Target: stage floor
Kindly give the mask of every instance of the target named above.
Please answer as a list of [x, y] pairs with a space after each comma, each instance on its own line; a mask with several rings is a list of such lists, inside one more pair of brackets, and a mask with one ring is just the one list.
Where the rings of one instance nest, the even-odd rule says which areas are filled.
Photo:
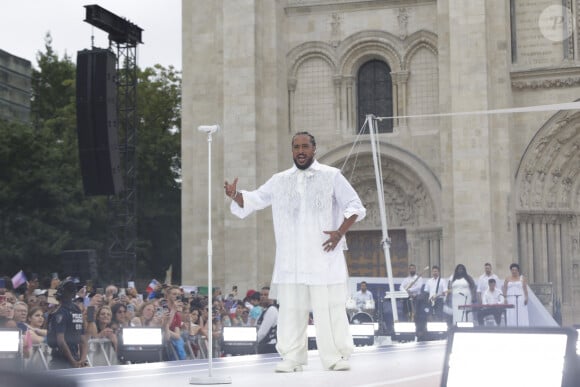
[[351, 371], [326, 371], [322, 369], [317, 351], [309, 351], [308, 365], [300, 372], [286, 374], [274, 372], [275, 365], [280, 359], [278, 354], [237, 356], [214, 359], [212, 363], [212, 378], [209, 378], [208, 359], [91, 368], [47, 371], [52, 374], [76, 380], [79, 386], [86, 387], [114, 386], [119, 387], [168, 387], [189, 386], [191, 377], [211, 384], [229, 377], [231, 386], [247, 386], [251, 387], [272, 386], [278, 387], [291, 386], [373, 387], [386, 386], [409, 387], [424, 387], [439, 386], [444, 362], [446, 341], [440, 341], [404, 343], [393, 343], [364, 347], [357, 347], [350, 361]]

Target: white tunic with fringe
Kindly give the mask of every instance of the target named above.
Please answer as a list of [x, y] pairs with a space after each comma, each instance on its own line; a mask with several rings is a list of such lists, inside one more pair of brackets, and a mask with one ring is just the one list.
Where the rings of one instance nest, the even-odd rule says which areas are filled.
[[346, 242], [344, 237], [334, 250], [325, 253], [323, 244], [330, 236], [322, 232], [338, 230], [344, 219], [356, 214], [358, 222], [365, 217], [366, 211], [355, 191], [338, 169], [314, 161], [307, 170], [300, 170], [296, 166], [274, 175], [263, 185], [254, 191], [239, 191], [243, 195], [244, 207], [240, 208], [234, 200], [231, 205], [231, 212], [242, 219], [257, 210], [272, 206], [273, 219], [276, 242], [276, 253], [272, 285], [285, 283], [290, 284], [323, 285], [345, 283], [348, 277], [348, 273], [343, 250], [346, 250]]

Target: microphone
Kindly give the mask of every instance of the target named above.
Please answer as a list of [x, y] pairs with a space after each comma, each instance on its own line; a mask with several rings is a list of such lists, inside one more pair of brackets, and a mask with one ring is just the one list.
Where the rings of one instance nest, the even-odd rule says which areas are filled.
[[203, 132], [210, 134], [214, 133], [220, 130], [220, 126], [217, 124], [213, 125], [204, 125], [198, 126], [198, 131]]
[[465, 294], [461, 292], [458, 292], [459, 295], [464, 296], [465, 296]]

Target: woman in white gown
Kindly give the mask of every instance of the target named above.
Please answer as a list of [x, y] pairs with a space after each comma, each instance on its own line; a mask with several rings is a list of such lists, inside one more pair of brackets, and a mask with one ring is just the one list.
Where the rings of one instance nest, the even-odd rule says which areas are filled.
[[506, 326], [529, 326], [528, 307], [527, 309], [528, 299], [528, 288], [526, 279], [520, 272], [519, 264], [513, 263], [510, 266], [511, 276], [507, 277], [504, 282], [503, 291], [505, 302], [507, 304], [513, 304], [516, 308], [506, 309]]
[[453, 326], [458, 322], [465, 321], [473, 321], [473, 314], [464, 309], [459, 309], [460, 305], [470, 304], [474, 302], [473, 299], [475, 294], [475, 283], [472, 277], [468, 274], [464, 264], [458, 264], [450, 281], [448, 287], [448, 293], [451, 293], [453, 314]]

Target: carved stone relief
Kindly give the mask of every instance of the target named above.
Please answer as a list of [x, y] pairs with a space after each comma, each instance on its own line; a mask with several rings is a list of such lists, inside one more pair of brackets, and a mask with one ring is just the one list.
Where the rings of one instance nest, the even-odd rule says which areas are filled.
[[342, 17], [338, 12], [337, 14], [336, 12], [331, 14], [331, 23], [330, 21], [331, 29], [331, 36], [330, 43], [333, 47], [337, 47], [339, 44], [341, 40], [341, 29]]
[[[517, 221], [521, 231], [518, 236], [519, 256], [523, 263], [534, 269], [534, 274], [545, 282], [553, 283], [554, 296], [564, 301], [563, 310], [573, 314], [578, 313], [568, 308], [580, 305], [579, 294], [577, 286], [580, 276], [579, 246], [580, 228], [578, 223], [580, 187], [579, 179], [580, 165], [580, 113], [562, 112], [557, 114], [540, 129], [524, 155], [516, 177], [517, 207]], [[562, 269], [545, 271], [541, 268], [548, 268], [552, 265], [559, 265]], [[569, 315], [564, 319], [575, 318]]]
[[[412, 171], [404, 165], [395, 161], [382, 159], [382, 172], [384, 189], [383, 193], [386, 207], [388, 228], [400, 228], [433, 226], [436, 220], [434, 204], [424, 185]], [[349, 163], [342, 172], [356, 189], [367, 210], [367, 217], [355, 225], [359, 228], [372, 229], [381, 227], [374, 167], [370, 155], [358, 159], [356, 163]]]
[[407, 8], [399, 8], [397, 18], [399, 26], [399, 37], [402, 41], [403, 40], [408, 36], [408, 29], [409, 13]]
[[519, 210], [534, 209], [550, 209], [563, 210], [575, 208], [579, 187], [574, 185], [580, 169], [580, 113], [571, 114], [567, 113], [556, 119], [548, 126], [542, 129], [530, 145], [522, 161], [522, 167], [518, 173], [518, 204]]

